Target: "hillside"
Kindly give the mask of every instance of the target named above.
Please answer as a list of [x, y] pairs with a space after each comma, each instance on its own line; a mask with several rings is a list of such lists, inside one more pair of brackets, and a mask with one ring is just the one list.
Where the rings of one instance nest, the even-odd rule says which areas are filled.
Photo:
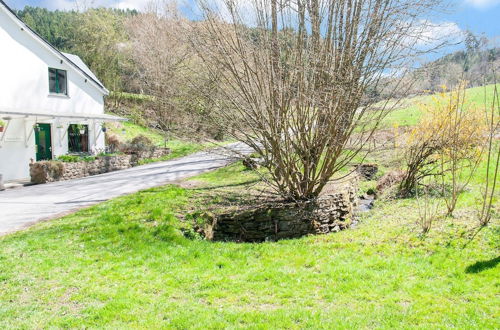
[[460, 80], [466, 80], [472, 86], [481, 86], [498, 82], [500, 77], [498, 71], [500, 67], [500, 48], [490, 48], [484, 50], [468, 51], [461, 50], [445, 55], [433, 62], [426, 64], [420, 69], [416, 70], [415, 75], [417, 79], [414, 89], [422, 91], [428, 90], [433, 91], [439, 91], [442, 85], [450, 86], [454, 86], [458, 84]]
[[[425, 95], [406, 99], [401, 102], [399, 106], [389, 113], [382, 123], [381, 128], [391, 128], [395, 126], [411, 126], [416, 124], [421, 117], [421, 106], [432, 102], [434, 95]], [[484, 87], [475, 87], [467, 89], [466, 95], [469, 105], [475, 107], [485, 108], [485, 104], [489, 109], [493, 101], [493, 93], [494, 85], [488, 85]], [[500, 84], [497, 84], [497, 88], [500, 87]]]
[[140, 135], [148, 137], [155, 145], [172, 149], [172, 154], [157, 160], [166, 160], [184, 156], [199, 151], [212, 147], [214, 147], [214, 144], [207, 142], [199, 142], [189, 141], [184, 139], [172, 138], [165, 140], [164, 136], [159, 132], [153, 129], [138, 125], [131, 122], [125, 122], [121, 123], [112, 123], [108, 124], [109, 134], [117, 136], [122, 142], [127, 142]]

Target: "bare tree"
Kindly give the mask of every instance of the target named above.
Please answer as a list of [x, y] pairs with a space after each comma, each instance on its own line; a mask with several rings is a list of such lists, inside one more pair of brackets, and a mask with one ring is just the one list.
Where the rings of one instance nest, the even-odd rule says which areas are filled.
[[[474, 175], [482, 157], [482, 147], [484, 144], [484, 137], [486, 129], [483, 124], [482, 111], [476, 107], [471, 107], [466, 98], [466, 82], [462, 81], [453, 91], [452, 89], [447, 97], [449, 100], [436, 110], [441, 112], [434, 117], [439, 116], [441, 121], [445, 123], [444, 134], [437, 134], [443, 139], [442, 143], [443, 147], [437, 151], [440, 165], [442, 194], [447, 208], [447, 216], [452, 216], [457, 204], [460, 195], [466, 188]], [[448, 191], [448, 178], [450, 179]]]
[[498, 204], [494, 205], [498, 199], [498, 192], [497, 188], [500, 165], [500, 143], [495, 139], [498, 139], [496, 135], [500, 129], [500, 98], [497, 86], [495, 83], [494, 87], [492, 101], [489, 109], [485, 111], [486, 117], [486, 121], [488, 128], [488, 136], [486, 146], [486, 174], [484, 180], [484, 185], [480, 203], [480, 209], [478, 213], [478, 219], [481, 227], [488, 225], [494, 215], [498, 214]]
[[435, 198], [436, 192], [435, 190], [434, 192], [435, 182], [428, 177], [426, 181], [421, 190], [417, 190], [415, 195], [417, 204], [418, 211], [418, 215], [416, 223], [422, 229], [422, 234], [426, 234], [430, 231], [435, 220], [437, 220], [439, 216], [440, 202], [440, 198]]
[[136, 64], [137, 70], [136, 75], [144, 89], [151, 97], [151, 104], [146, 115], [156, 123], [157, 128], [167, 133], [173, 131], [176, 127], [189, 124], [189, 119], [182, 103], [186, 98], [188, 82], [186, 65], [192, 58], [185, 32], [191, 23], [180, 15], [175, 2], [161, 2], [149, 2], [146, 12], [132, 17], [125, 23], [131, 42], [129, 50], [132, 58]]
[[[316, 198], [328, 181], [358, 154], [388, 110], [388, 103], [378, 104], [376, 112], [372, 107], [374, 100], [365, 96], [368, 89], [376, 90], [381, 80], [390, 76], [401, 82], [407, 69], [416, 57], [426, 51], [421, 46], [430, 39], [426, 33], [429, 23], [422, 16], [439, 2], [434, 0], [296, 0], [288, 1], [264, 0], [207, 2], [200, 0], [205, 20], [197, 26], [194, 42], [198, 54], [206, 66], [209, 80], [217, 81], [217, 89], [206, 94], [214, 106], [211, 118], [235, 138], [249, 145], [264, 158], [269, 174], [269, 182], [284, 198], [294, 200], [307, 200]], [[404, 90], [407, 86], [395, 84], [394, 89]], [[432, 40], [433, 47], [439, 44]]]

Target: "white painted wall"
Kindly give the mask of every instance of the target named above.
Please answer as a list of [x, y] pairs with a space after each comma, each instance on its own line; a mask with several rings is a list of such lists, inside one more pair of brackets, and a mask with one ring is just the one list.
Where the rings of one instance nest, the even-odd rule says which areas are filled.
[[[56, 55], [48, 48], [33, 37], [26, 29], [22, 29], [0, 5], [0, 110], [6, 110], [38, 113], [50, 113], [56, 115], [55, 119], [38, 120], [39, 123], [52, 123], [52, 149], [54, 157], [67, 153], [68, 145], [67, 135], [61, 139], [69, 123], [75, 123], [88, 124], [90, 129], [89, 135], [91, 147], [99, 132], [100, 126], [95, 129], [90, 122], [64, 119], [64, 123], [58, 122], [57, 114], [104, 114], [104, 92], [93, 84], [90, 80], [71, 65]], [[0, 173], [4, 175], [4, 181], [29, 178], [29, 163], [31, 158], [35, 159], [35, 141], [33, 129], [35, 118], [18, 118], [11, 120], [0, 148]], [[48, 67], [66, 70], [68, 83], [68, 96], [50, 95], [49, 90]], [[104, 148], [104, 134], [101, 133], [97, 139], [96, 148]], [[24, 128], [27, 136], [31, 135], [26, 146], [24, 138]], [[62, 124], [63, 128], [56, 128]]]

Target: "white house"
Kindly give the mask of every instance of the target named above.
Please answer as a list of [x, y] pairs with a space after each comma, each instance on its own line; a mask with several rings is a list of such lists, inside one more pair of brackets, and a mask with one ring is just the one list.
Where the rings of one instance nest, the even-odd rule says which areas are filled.
[[104, 122], [125, 120], [118, 117], [104, 114], [104, 97], [109, 92], [78, 56], [60, 52], [22, 22], [4, 2], [0, 0], [0, 121], [0, 173], [5, 181], [29, 179], [29, 162], [34, 161], [53, 159], [58, 156], [69, 153], [92, 152], [96, 153], [104, 150], [105, 145], [103, 127]]

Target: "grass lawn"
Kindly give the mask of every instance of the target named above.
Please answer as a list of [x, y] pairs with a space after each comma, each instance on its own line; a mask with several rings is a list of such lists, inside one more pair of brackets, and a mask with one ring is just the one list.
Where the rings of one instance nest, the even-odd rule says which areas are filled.
[[149, 138], [155, 145], [163, 147], [165, 146], [171, 149], [172, 153], [159, 159], [147, 159], [140, 162], [143, 164], [158, 161], [167, 160], [184, 156], [215, 146], [213, 143], [205, 142], [199, 142], [176, 139], [169, 139], [166, 143], [164, 138], [158, 131], [151, 129], [129, 122], [124, 122], [120, 123], [109, 124], [109, 131], [113, 134], [118, 136], [122, 141], [128, 141], [139, 135], [143, 135]]
[[379, 201], [371, 212], [363, 214], [357, 227], [334, 234], [258, 244], [213, 242], [186, 238], [181, 232], [183, 215], [224, 202], [244, 193], [255, 185], [256, 177], [238, 164], [194, 178], [198, 185], [188, 189], [172, 185], [151, 189], [103, 203], [53, 221], [38, 224], [29, 229], [0, 238], [0, 327], [5, 328], [88, 327], [121, 328], [296, 328], [500, 328], [500, 230], [498, 220], [478, 233], [474, 240], [470, 241], [474, 221], [471, 208], [464, 207], [456, 219], [440, 219], [427, 237], [421, 237], [415, 224], [416, 201], [412, 199], [390, 202]]
[[[381, 124], [381, 128], [391, 128], [395, 125], [402, 126], [412, 126], [417, 124], [422, 114], [420, 109], [420, 105], [432, 102], [432, 95], [428, 95], [424, 96], [420, 96], [404, 100], [402, 107], [395, 109], [389, 113]], [[493, 93], [494, 85], [488, 85], [485, 87], [476, 87], [467, 89], [467, 93], [466, 96], [471, 106], [477, 106], [484, 107], [485, 103], [490, 109], [493, 98]], [[497, 88], [500, 88], [500, 84], [497, 84]]]
[[[416, 223], [419, 205], [416, 199], [377, 200], [374, 209], [361, 215], [356, 227], [333, 234], [257, 244], [205, 241], [189, 225], [200, 213], [250, 200], [260, 184], [258, 176], [238, 163], [191, 179], [182, 186], [169, 185], [118, 198], [4, 237], [0, 237], [0, 328], [197, 328], [201, 329], [228, 328], [346, 328], [423, 328], [500, 329], [500, 219], [495, 218], [490, 225], [478, 232], [475, 217], [477, 197], [481, 190], [481, 175], [476, 176], [462, 195], [454, 218], [438, 218], [428, 235], [422, 236]], [[385, 121], [387, 128], [397, 121], [400, 126], [416, 124], [419, 117], [417, 103], [428, 101], [430, 96], [409, 101], [407, 108], [393, 112]], [[162, 135], [132, 123], [125, 123], [125, 134], [119, 125], [109, 128], [126, 140], [143, 133], [160, 146], [164, 143]], [[398, 151], [372, 153], [366, 161], [378, 163], [381, 174], [398, 166]], [[203, 144], [172, 140], [167, 143], [173, 150], [172, 158], [206, 148]], [[481, 105], [483, 88], [469, 89], [472, 101]], [[374, 187], [375, 180], [361, 183], [362, 192]], [[482, 165], [477, 173], [485, 173]]]

